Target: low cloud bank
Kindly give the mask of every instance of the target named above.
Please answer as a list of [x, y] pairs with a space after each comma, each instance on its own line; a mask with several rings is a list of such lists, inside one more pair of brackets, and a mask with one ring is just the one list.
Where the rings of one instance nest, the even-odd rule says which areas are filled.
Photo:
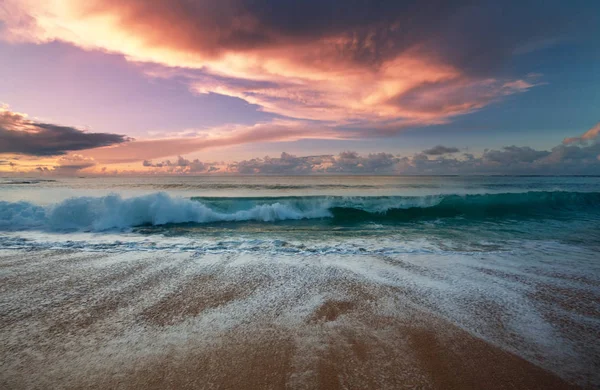
[[[581, 136], [566, 139], [563, 143], [549, 150], [537, 150], [527, 146], [507, 146], [500, 149], [487, 149], [479, 156], [467, 153], [459, 154], [459, 148], [439, 145], [410, 156], [401, 156], [382, 152], [363, 155], [353, 151], [345, 151], [335, 155], [307, 156], [297, 156], [284, 152], [278, 157], [266, 157], [239, 161], [223, 166], [219, 172], [246, 174], [276, 174], [287, 175], [326, 174], [422, 174], [442, 175], [447, 174], [539, 174], [543, 175], [572, 174], [593, 175], [600, 174], [600, 123]], [[198, 160], [190, 161], [180, 157], [176, 162], [167, 161], [159, 163], [144, 161], [143, 166], [153, 170], [160, 169], [185, 173], [200, 172], [210, 172], [217, 169], [215, 163], [206, 164]], [[173, 167], [182, 168], [178, 170]]]
[[199, 161], [199, 159], [189, 160], [179, 156], [176, 161], [165, 160], [165, 161], [154, 163], [148, 160], [144, 160], [142, 164], [145, 167], [158, 168], [165, 172], [176, 173], [205, 173], [217, 171], [220, 169], [215, 166], [218, 163], [207, 163]]
[[455, 147], [447, 147], [442, 145], [438, 145], [434, 147], [433, 148], [424, 150], [422, 153], [428, 155], [439, 155], [450, 154], [459, 152], [459, 149]]

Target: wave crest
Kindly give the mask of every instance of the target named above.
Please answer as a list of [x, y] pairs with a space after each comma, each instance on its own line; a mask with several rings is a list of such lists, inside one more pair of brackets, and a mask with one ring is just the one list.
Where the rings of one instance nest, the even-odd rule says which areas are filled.
[[253, 221], [270, 222], [301, 219], [330, 218], [333, 223], [338, 222], [387, 221], [398, 222], [420, 219], [463, 217], [469, 218], [548, 217], [564, 212], [599, 210], [600, 193], [560, 192], [529, 192], [517, 193], [471, 195], [447, 195], [416, 197], [292, 197], [270, 198], [184, 198], [172, 197], [165, 193], [158, 193], [131, 198], [123, 198], [118, 195], [99, 197], [81, 197], [71, 198], [54, 205], [42, 206], [27, 202], [0, 202], [0, 229], [7, 231], [33, 229], [56, 231], [104, 231], [114, 229], [125, 229], [139, 226], [187, 223], [207, 223], [225, 221]]

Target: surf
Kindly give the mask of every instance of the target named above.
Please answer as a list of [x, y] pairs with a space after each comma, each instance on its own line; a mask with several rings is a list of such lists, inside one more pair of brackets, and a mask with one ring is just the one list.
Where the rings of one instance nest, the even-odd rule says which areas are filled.
[[455, 218], [474, 219], [531, 218], [554, 218], [584, 211], [590, 215], [600, 211], [600, 192], [537, 191], [533, 192], [458, 195], [402, 196], [358, 196], [258, 197], [194, 197], [190, 198], [176, 197], [163, 192], [128, 198], [115, 194], [99, 197], [74, 197], [55, 204], [44, 206], [28, 202], [10, 202], [0, 201], [0, 230], [8, 231], [27, 230], [66, 231], [100, 231], [127, 229], [142, 226], [154, 226], [190, 223], [204, 224], [220, 222], [240, 222], [251, 221], [268, 223], [299, 220], [325, 219], [333, 223], [351, 223], [370, 222], [406, 223], [417, 220]]

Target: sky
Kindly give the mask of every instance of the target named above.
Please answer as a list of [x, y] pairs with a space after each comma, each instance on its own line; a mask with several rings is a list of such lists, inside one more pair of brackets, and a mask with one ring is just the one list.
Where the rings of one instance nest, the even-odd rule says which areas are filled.
[[0, 175], [275, 174], [600, 174], [600, 1], [499, 1], [305, 0], [0, 0]]

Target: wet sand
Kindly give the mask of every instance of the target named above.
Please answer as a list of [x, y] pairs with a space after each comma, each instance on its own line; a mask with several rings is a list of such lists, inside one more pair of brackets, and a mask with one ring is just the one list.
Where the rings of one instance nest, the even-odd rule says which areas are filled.
[[[305, 265], [294, 259], [259, 258], [255, 256], [125, 253], [107, 254], [66, 251], [7, 251], [0, 251], [0, 343], [0, 389], [46, 388], [223, 389], [387, 389], [410, 388], [468, 389], [566, 389], [592, 386], [594, 368], [582, 360], [579, 380], [542, 368], [544, 355], [532, 362], [518, 356], [519, 352], [477, 336], [477, 330], [463, 328], [431, 309], [430, 298], [416, 290], [367, 278], [355, 269], [326, 264], [326, 259], [315, 258]], [[500, 309], [489, 308], [490, 322]], [[498, 316], [497, 330], [502, 333], [503, 321]]]

